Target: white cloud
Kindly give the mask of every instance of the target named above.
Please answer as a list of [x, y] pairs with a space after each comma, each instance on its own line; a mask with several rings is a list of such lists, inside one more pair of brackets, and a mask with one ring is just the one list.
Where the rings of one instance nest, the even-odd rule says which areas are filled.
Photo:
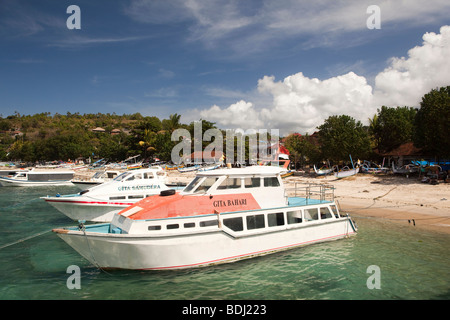
[[258, 112], [254, 108], [252, 103], [242, 100], [229, 106], [228, 108], [222, 109], [219, 106], [215, 105], [208, 109], [200, 111], [199, 113], [202, 119], [205, 119], [217, 123], [219, 127], [226, 128], [243, 128], [241, 129], [253, 128], [257, 129], [260, 128], [264, 128], [264, 124], [259, 118]]
[[282, 81], [276, 81], [273, 76], [266, 76], [258, 80], [257, 88], [260, 96], [255, 99], [259, 101], [266, 100], [259, 107], [250, 102], [243, 100], [224, 108], [215, 105], [200, 112], [202, 118], [216, 122], [219, 127], [225, 128], [260, 129], [278, 129], [284, 134], [295, 131], [303, 133], [308, 132], [312, 134], [321, 123], [331, 115], [346, 114], [364, 123], [375, 114], [382, 105], [393, 106], [419, 106], [421, 97], [435, 87], [450, 85], [450, 26], [442, 26], [440, 34], [426, 33], [423, 37], [423, 44], [408, 51], [408, 57], [392, 58], [389, 62], [389, 66], [377, 75], [374, 88], [367, 84], [366, 78], [358, 75], [353, 72], [323, 80], [306, 77], [300, 72], [287, 77]]
[[443, 26], [440, 30], [440, 34], [432, 33], [426, 33], [423, 37], [423, 42], [422, 46], [416, 46], [408, 51], [408, 58], [403, 57], [399, 58], [392, 58], [388, 68], [378, 74], [375, 79], [375, 97], [377, 103], [390, 106], [401, 105], [418, 106], [422, 96], [433, 88], [440, 86], [450, 85], [450, 26]]

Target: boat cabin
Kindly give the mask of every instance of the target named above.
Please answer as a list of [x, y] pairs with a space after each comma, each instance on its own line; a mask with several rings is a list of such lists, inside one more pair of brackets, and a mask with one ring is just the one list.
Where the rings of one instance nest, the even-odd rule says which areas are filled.
[[265, 167], [255, 167], [251, 170], [233, 169], [222, 169], [209, 172], [199, 173], [181, 192], [147, 198], [123, 210], [114, 217], [112, 224], [122, 233], [136, 233], [163, 230], [167, 231], [194, 228], [217, 227], [219, 223], [218, 216], [223, 220], [223, 225], [232, 232], [265, 228], [287, 226], [305, 222], [312, 222], [327, 219], [339, 219], [339, 213], [334, 201], [333, 187], [316, 184], [314, 189], [309, 185], [300, 187], [296, 185], [292, 188], [285, 188], [282, 181], [279, 168]]

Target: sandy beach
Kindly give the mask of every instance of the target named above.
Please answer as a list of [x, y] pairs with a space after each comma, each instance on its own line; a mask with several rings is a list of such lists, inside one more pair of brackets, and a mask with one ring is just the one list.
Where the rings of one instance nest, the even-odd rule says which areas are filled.
[[[422, 182], [417, 176], [408, 178], [389, 174], [385, 175], [361, 174], [343, 179], [337, 179], [333, 176], [317, 177], [313, 175], [291, 176], [284, 179], [286, 186], [296, 183], [312, 183], [329, 184], [335, 187], [335, 198], [339, 203], [342, 211], [348, 213], [354, 217], [367, 217], [385, 219], [394, 223], [400, 223], [413, 228], [421, 228], [437, 232], [450, 234], [450, 183], [440, 182], [437, 186]], [[180, 173], [176, 171], [168, 171], [169, 182], [187, 183], [194, 177], [195, 173]]]
[[387, 175], [357, 174], [359, 175], [337, 180], [334, 176], [320, 177], [287, 177], [285, 182], [302, 181], [309, 183], [326, 183], [335, 186], [335, 198], [339, 203], [342, 211], [347, 212], [354, 217], [370, 217], [384, 219], [409, 226], [413, 228], [422, 228], [432, 231], [450, 234], [450, 183], [441, 182], [436, 185], [424, 183], [417, 177], [407, 178], [403, 176]]

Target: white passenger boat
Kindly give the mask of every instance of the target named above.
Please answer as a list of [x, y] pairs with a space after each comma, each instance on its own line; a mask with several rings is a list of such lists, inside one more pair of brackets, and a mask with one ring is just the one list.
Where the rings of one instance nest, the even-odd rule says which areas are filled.
[[114, 214], [138, 201], [150, 196], [159, 195], [161, 191], [170, 189], [165, 183], [167, 175], [161, 167], [152, 167], [150, 168], [133, 170], [122, 173], [111, 181], [92, 187], [77, 194], [49, 196], [42, 197], [45, 201], [70, 218], [77, 221], [81, 220], [99, 222], [111, 222]]
[[55, 169], [45, 170], [35, 170], [34, 168], [30, 170], [19, 171], [15, 173], [12, 177], [4, 176], [0, 176], [0, 184], [4, 186], [34, 186], [65, 185], [69, 185], [71, 184], [70, 180], [73, 178], [74, 172], [73, 170], [64, 170], [64, 171]]
[[[230, 262], [315, 243], [343, 238], [356, 233], [357, 228], [348, 215], [341, 215], [334, 200], [334, 188], [316, 184], [318, 199], [314, 199], [314, 189], [310, 184], [303, 189], [297, 187], [290, 189], [284, 187], [279, 168], [260, 166], [238, 169], [221, 169], [198, 173], [182, 192], [173, 194], [166, 194], [144, 199], [114, 215], [113, 222], [105, 224], [87, 225], [81, 224], [77, 227], [53, 229], [54, 232], [84, 257], [99, 268], [144, 269], [174, 269], [198, 267]], [[303, 190], [307, 197], [298, 196]]]
[[76, 176], [71, 180], [72, 184], [73, 184], [82, 190], [84, 190], [103, 183], [111, 181], [116, 177], [122, 173], [124, 171], [114, 170], [107, 170], [105, 171], [100, 171], [96, 172], [91, 176], [78, 175]]

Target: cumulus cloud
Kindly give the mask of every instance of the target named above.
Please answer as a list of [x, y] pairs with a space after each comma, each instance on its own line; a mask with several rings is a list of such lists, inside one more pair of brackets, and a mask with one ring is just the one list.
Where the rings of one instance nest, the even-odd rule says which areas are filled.
[[253, 128], [257, 129], [260, 128], [264, 128], [264, 124], [260, 117], [259, 113], [254, 107], [252, 103], [242, 100], [235, 103], [224, 109], [221, 109], [219, 106], [215, 105], [208, 109], [200, 111], [200, 116], [204, 119], [208, 119], [208, 121], [216, 122], [220, 127], [229, 128]]
[[379, 104], [384, 104], [389, 106], [398, 105], [402, 105], [417, 106], [422, 96], [432, 89], [439, 86], [450, 85], [450, 63], [448, 59], [450, 56], [450, 26], [443, 26], [440, 30], [440, 34], [432, 33], [426, 33], [423, 37], [423, 42], [422, 46], [416, 46], [408, 51], [408, 58], [403, 57], [399, 58], [392, 58], [388, 68], [378, 74], [375, 79], [375, 102]]
[[366, 78], [358, 75], [353, 72], [323, 80], [306, 77], [300, 72], [287, 77], [282, 81], [276, 81], [273, 76], [266, 76], [258, 80], [257, 88], [260, 96], [257, 100], [270, 99], [263, 107], [256, 106], [251, 102], [243, 100], [223, 108], [215, 105], [200, 112], [201, 116], [217, 123], [222, 128], [240, 128], [244, 129], [253, 128], [278, 129], [285, 134], [290, 132], [313, 133], [320, 124], [331, 115], [347, 114], [364, 123], [375, 114], [382, 105], [391, 106], [419, 106], [421, 97], [435, 87], [450, 85], [450, 62], [448, 58], [450, 54], [450, 26], [442, 26], [440, 34], [426, 33], [423, 37], [423, 44], [408, 51], [408, 57], [392, 58], [389, 62], [389, 66], [376, 76], [374, 89], [368, 84]]

